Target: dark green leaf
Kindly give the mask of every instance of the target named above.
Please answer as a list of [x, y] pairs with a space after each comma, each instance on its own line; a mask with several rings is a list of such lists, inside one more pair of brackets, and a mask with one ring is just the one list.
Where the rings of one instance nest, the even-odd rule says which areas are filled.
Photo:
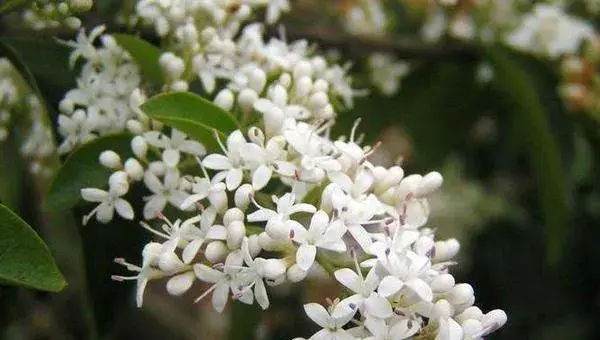
[[507, 113], [511, 115], [520, 147], [526, 152], [536, 181], [540, 205], [546, 229], [547, 245], [547, 254], [550, 261], [554, 262], [559, 256], [567, 230], [570, 224], [569, 196], [566, 170], [557, 137], [553, 132], [548, 111], [546, 107], [549, 103], [545, 97], [549, 94], [538, 90], [536, 82], [518, 61], [520, 56], [499, 48], [489, 48], [487, 54], [495, 70], [495, 76], [493, 85], [497, 96], [501, 97], [506, 106]]
[[57, 292], [62, 290], [66, 285], [65, 280], [56, 266], [49, 249], [31, 227], [4, 205], [0, 205], [0, 279], [3, 283], [31, 288], [46, 291]]
[[114, 37], [119, 45], [125, 49], [132, 57], [139, 66], [144, 76], [149, 80], [156, 84], [164, 84], [165, 78], [159, 63], [159, 59], [162, 53], [160, 49], [144, 40], [132, 35], [124, 34], [113, 34]]
[[217, 147], [213, 131], [216, 130], [222, 138], [239, 128], [239, 124], [233, 116], [209, 101], [197, 95], [190, 93], [183, 93], [178, 92], [158, 95], [150, 99], [143, 105], [142, 110], [150, 117], [162, 122], [187, 134], [191, 137], [204, 143], [207, 147], [212, 148]]
[[5, 14], [19, 9], [23, 7], [32, 1], [33, 0], [4, 0], [4, 1], [0, 6], [0, 14]]
[[38, 93], [46, 102], [48, 106], [48, 112], [54, 116], [59, 102], [67, 91], [75, 87], [75, 74], [69, 67], [69, 60], [70, 48], [59, 43], [51, 39], [41, 40], [26, 38], [0, 38], [0, 56], [4, 56], [8, 58], [19, 71], [34, 91]]
[[117, 134], [99, 138], [81, 146], [71, 154], [56, 175], [44, 199], [43, 209], [46, 211], [52, 211], [65, 210], [74, 206], [80, 199], [80, 190], [87, 187], [101, 188], [106, 187], [111, 171], [101, 166], [98, 160], [100, 153], [106, 150], [112, 150], [124, 157], [128, 157], [132, 155], [130, 144], [132, 135], [128, 134]]

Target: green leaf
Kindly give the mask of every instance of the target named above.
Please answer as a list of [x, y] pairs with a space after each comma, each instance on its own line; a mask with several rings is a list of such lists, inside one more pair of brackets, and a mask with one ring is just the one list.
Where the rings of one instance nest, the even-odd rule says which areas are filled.
[[132, 135], [128, 134], [116, 134], [98, 138], [77, 148], [67, 159], [55, 176], [44, 198], [43, 209], [46, 211], [57, 211], [69, 209], [76, 205], [80, 199], [80, 190], [89, 187], [102, 188], [106, 187], [111, 171], [100, 165], [98, 160], [100, 153], [106, 150], [112, 150], [118, 153], [124, 159], [131, 156], [132, 152], [130, 146]]
[[56, 265], [48, 248], [31, 227], [4, 205], [0, 205], [0, 280], [6, 284], [22, 286], [39, 290], [54, 292], [60, 292], [66, 285], [65, 280]]
[[18, 70], [28, 83], [31, 88], [42, 98], [45, 100], [50, 114], [55, 114], [59, 102], [67, 91], [75, 87], [75, 73], [70, 69], [68, 60], [71, 49], [51, 39], [44, 40], [25, 38], [0, 38], [0, 56], [7, 57]]
[[225, 138], [228, 134], [240, 128], [238, 122], [229, 112], [225, 111], [211, 102], [195, 94], [178, 92], [158, 95], [150, 99], [142, 106], [142, 110], [150, 117], [162, 122], [187, 134], [192, 138], [202, 142], [210, 149], [218, 148], [218, 144], [216, 143], [213, 130], [217, 130], [221, 138]]
[[6, 1], [1, 4], [0, 5], [0, 14], [5, 14], [19, 9], [23, 7], [32, 1], [33, 0], [4, 0]]
[[125, 49], [132, 57], [139, 66], [144, 76], [153, 83], [161, 85], [165, 83], [165, 78], [159, 63], [159, 59], [162, 53], [160, 49], [153, 45], [133, 35], [123, 34], [113, 34], [114, 37], [119, 45]]
[[526, 152], [534, 176], [536, 180], [540, 208], [546, 229], [547, 245], [547, 254], [549, 261], [555, 262], [560, 255], [566, 233], [570, 224], [570, 214], [569, 193], [566, 169], [557, 136], [554, 132], [551, 124], [550, 113], [546, 106], [550, 103], [545, 97], [549, 95], [549, 91], [540, 91], [538, 85], [528, 72], [531, 67], [525, 67], [519, 61], [522, 56], [500, 48], [488, 48], [487, 54], [495, 70], [495, 76], [492, 84], [497, 96], [502, 99], [506, 106], [506, 110], [511, 116], [516, 132], [520, 148]]

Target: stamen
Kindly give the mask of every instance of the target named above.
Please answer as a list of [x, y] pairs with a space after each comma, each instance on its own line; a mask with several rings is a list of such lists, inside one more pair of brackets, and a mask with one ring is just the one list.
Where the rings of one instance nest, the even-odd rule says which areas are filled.
[[140, 225], [145, 229], [158, 236], [168, 239], [170, 238], [169, 235], [162, 233], [152, 228], [147, 224], [144, 222], [140, 222]]
[[215, 129], [213, 129], [213, 133], [217, 142], [219, 146], [226, 155], [227, 153], [227, 149], [224, 145], [220, 138], [218, 131]]
[[196, 299], [195, 298], [194, 303], [198, 303], [200, 301], [205, 297], [210, 294], [210, 293], [216, 289], [217, 285], [215, 284], [208, 289], [200, 296]]
[[358, 128], [360, 124], [362, 119], [361, 118], [357, 118], [359, 119], [356, 119], [352, 127], [350, 137], [350, 142], [354, 143], [355, 141], [355, 137], [356, 131]]

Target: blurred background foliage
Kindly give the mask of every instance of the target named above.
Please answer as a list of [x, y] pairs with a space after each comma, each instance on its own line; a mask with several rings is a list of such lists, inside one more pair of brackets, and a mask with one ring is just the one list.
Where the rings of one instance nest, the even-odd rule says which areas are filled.
[[[304, 37], [316, 41], [323, 50], [335, 49], [341, 58], [353, 60], [357, 88], [369, 88], [366, 56], [373, 52], [390, 52], [410, 62], [411, 68], [396, 95], [386, 96], [376, 90], [358, 100], [354, 109], [341, 115], [333, 133], [346, 135], [357, 118], [362, 117], [360, 128], [369, 143], [383, 142], [373, 161], [390, 164], [400, 159], [407, 172], [441, 171], [446, 179], [442, 192], [433, 200], [430, 224], [443, 237], [457, 237], [463, 245], [458, 277], [473, 284], [482, 310], [500, 306], [509, 316], [509, 323], [489, 339], [600, 339], [600, 274], [597, 268], [600, 258], [600, 122], [594, 114], [568, 109], [557, 91], [560, 81], [558, 72], [550, 63], [496, 44], [491, 46], [448, 39], [429, 45], [415, 41], [391, 38], [376, 41], [347, 36], [331, 15], [345, 6], [345, 1], [295, 1], [293, 12], [285, 17], [286, 33], [290, 39]], [[306, 287], [284, 287], [273, 293], [273, 308], [262, 315], [255, 307], [236, 304], [222, 315], [188, 301], [202, 289], [198, 286], [181, 298], [168, 298], [160, 281], [150, 287], [144, 309], [136, 310], [133, 295], [134, 285], [114, 282], [109, 277], [120, 270], [112, 260], [117, 257], [136, 258], [147, 235], [135, 224], [120, 220], [107, 225], [79, 225], [85, 207], [50, 215], [38, 209], [49, 182], [48, 177], [36, 176], [27, 171], [30, 160], [24, 159], [15, 150], [21, 135], [16, 133], [0, 148], [0, 200], [21, 214], [46, 239], [70, 285], [65, 291], [56, 295], [0, 286], [0, 332], [5, 339], [122, 339], [134, 337], [152, 339], [290, 339], [314, 327], [298, 313], [304, 300], [321, 301], [339, 288], [316, 278]], [[21, 83], [42, 96], [50, 120], [55, 120], [57, 103], [74, 79], [67, 63], [68, 50], [37, 33], [35, 42], [12, 37], [28, 34], [15, 17], [7, 16], [0, 24], [0, 54], [20, 60]], [[83, 21], [91, 25], [107, 21], [112, 31], [128, 31], [112, 19], [121, 6], [132, 6], [132, 1], [97, 1], [95, 9]], [[418, 29], [418, 14], [396, 1], [390, 5], [397, 11], [394, 32], [408, 37]], [[54, 170], [62, 161], [56, 155], [42, 161]], [[491, 79], [481, 76], [486, 65], [494, 70]], [[228, 327], [235, 318], [236, 328]]]

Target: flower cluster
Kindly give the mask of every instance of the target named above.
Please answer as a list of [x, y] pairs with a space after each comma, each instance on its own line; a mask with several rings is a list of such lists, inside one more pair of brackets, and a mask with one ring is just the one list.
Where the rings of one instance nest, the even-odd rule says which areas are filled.
[[[112, 171], [106, 188], [86, 188], [81, 191], [82, 198], [97, 205], [84, 219], [85, 224], [92, 218], [103, 223], [112, 220], [115, 213], [125, 219], [134, 220], [136, 212], [126, 196], [133, 185], [141, 184], [148, 190], [144, 201], [142, 226], [156, 237], [144, 247], [140, 266], [120, 258], [115, 261], [134, 273], [130, 276], [113, 275], [114, 280], [136, 280], [138, 306], [142, 306], [145, 287], [151, 280], [166, 278], [166, 290], [173, 296], [183, 295], [195, 284], [202, 284], [207, 288], [195, 301], [210, 297], [214, 310], [223, 311], [230, 299], [268, 309], [270, 286], [304, 281], [310, 272], [324, 267], [352, 294], [348, 298], [332, 300], [328, 310], [317, 304], [305, 305], [306, 314], [324, 329], [310, 339], [392, 339], [422, 335], [445, 339], [480, 338], [506, 323], [506, 315], [500, 309], [485, 314], [475, 306], [472, 286], [456, 283], [448, 270], [459, 247], [457, 240], [435, 241], [432, 230], [423, 227], [429, 215], [428, 197], [443, 184], [438, 172], [406, 176], [400, 166], [385, 168], [368, 161], [376, 146], [362, 145], [357, 135], [358, 120], [347, 138], [333, 139], [330, 132], [339, 111], [353, 106], [353, 98], [360, 92], [352, 88], [347, 65], [337, 65], [314, 53], [306, 41], [288, 42], [283, 38], [264, 41], [263, 25], [256, 23], [241, 26], [253, 4], [267, 4], [267, 22], [275, 21], [280, 11], [289, 9], [288, 1], [141, 1], [136, 6], [139, 19], [152, 25], [170, 46], [159, 60], [167, 78], [162, 91], [186, 91], [194, 77], [201, 82], [205, 95], [235, 116], [243, 127], [229, 134], [224, 141], [215, 133], [220, 150], [211, 150], [177, 130], [152, 121], [140, 111], [146, 89], [133, 62], [108, 34], [101, 37], [102, 45], [96, 48], [93, 41], [102, 34], [103, 28], [94, 29], [88, 38], [82, 31], [73, 45], [72, 63], [81, 57], [86, 61], [77, 88], [69, 92], [61, 104], [60, 130], [65, 138], [62, 151], [99, 135], [125, 129], [135, 134], [131, 141], [131, 156], [125, 157], [109, 149], [100, 154], [99, 163]], [[174, 210], [180, 213], [173, 219], [164, 216]], [[393, 64], [388, 67], [399, 75], [401, 68]], [[384, 87], [397, 86], [388, 78]]]
[[11, 71], [12, 73], [12, 66], [8, 60], [4, 58], [0, 58], [0, 142], [6, 140], [10, 132], [9, 126], [11, 118], [11, 111], [18, 100], [19, 96], [17, 87], [12, 78]]
[[[105, 26], [98, 26], [87, 36], [82, 30], [78, 35], [76, 41], [65, 42], [74, 49], [69, 62], [73, 68], [80, 58], [84, 61], [80, 75], [77, 81], [77, 88], [68, 91], [60, 103], [61, 114], [58, 121], [59, 134], [65, 139], [59, 148], [59, 153], [66, 153], [79, 144], [93, 139], [98, 136], [125, 130], [128, 121], [139, 118], [136, 103], [142, 95], [138, 90], [141, 80], [139, 68], [132, 60], [128, 53], [120, 47], [112, 36], [103, 34]], [[101, 41], [101, 46], [97, 47], [95, 42], [99, 37]]]
[[93, 0], [72, 0], [64, 1], [42, 0], [34, 0], [31, 4], [23, 13], [23, 18], [26, 24], [33, 29], [38, 30], [61, 27], [62, 26], [73, 29], [78, 29], [81, 25], [81, 20], [74, 15], [88, 11], [93, 7]]

